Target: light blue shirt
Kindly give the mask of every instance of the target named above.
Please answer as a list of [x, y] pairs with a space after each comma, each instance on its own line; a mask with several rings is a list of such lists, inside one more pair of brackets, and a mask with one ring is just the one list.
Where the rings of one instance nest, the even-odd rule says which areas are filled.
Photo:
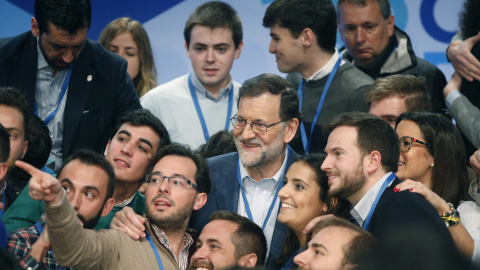
[[[262, 227], [272, 202], [275, 197], [278, 185], [283, 185], [283, 179], [288, 153], [288, 147], [285, 152], [285, 157], [282, 166], [272, 178], [268, 178], [262, 179], [258, 182], [251, 178], [243, 165], [239, 158], [240, 170], [240, 174], [248, 203], [252, 212], [253, 220], [256, 224]], [[268, 251], [267, 249], [267, 254], [269, 254], [269, 250], [279, 209], [280, 201], [278, 197], [275, 206], [264, 230], [265, 238], [266, 236]], [[246, 212], [241, 190], [239, 190], [239, 200], [237, 213], [248, 218], [248, 216]]]
[[[393, 172], [389, 172], [380, 179], [378, 180], [376, 184], [369, 189], [369, 190], [361, 199], [351, 210], [350, 212], [357, 222], [359, 226], [363, 228], [363, 224], [369, 212], [372, 207], [377, 195], [379, 192], [384, 182]], [[388, 186], [390, 186], [393, 182], [392, 180]]]
[[[54, 75], [54, 70], [49, 66], [42, 53], [39, 47], [37, 38], [37, 52], [38, 56], [37, 61], [37, 70], [36, 79], [35, 98], [37, 103], [39, 116], [43, 121], [52, 112], [54, 111], [57, 106], [62, 86], [69, 69], [60, 70]], [[51, 160], [55, 160], [55, 170], [59, 169], [62, 163], [63, 123], [65, 107], [68, 94], [68, 88], [62, 100], [54, 117], [47, 126], [50, 132], [50, 136], [52, 139], [52, 147], [48, 164]]]

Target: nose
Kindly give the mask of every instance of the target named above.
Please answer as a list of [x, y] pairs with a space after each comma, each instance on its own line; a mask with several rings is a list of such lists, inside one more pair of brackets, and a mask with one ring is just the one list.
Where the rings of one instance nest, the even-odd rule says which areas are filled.
[[169, 179], [165, 178], [164, 178], [162, 182], [160, 184], [158, 190], [160, 194], [169, 194], [170, 192], [170, 184]]
[[361, 27], [358, 27], [355, 32], [355, 39], [356, 43], [360, 44], [364, 42], [365, 40], [365, 36], [364, 32]]
[[207, 257], [207, 248], [205, 246], [207, 245], [202, 245], [201, 247], [197, 249], [195, 253], [193, 255], [191, 259], [191, 262], [196, 261], [201, 261], [206, 259]]
[[287, 197], [288, 192], [287, 192], [286, 188], [287, 190], [287, 186], [283, 186], [279, 192], [278, 195], [281, 200], [286, 199]]
[[274, 42], [274, 41], [272, 38], [271, 41], [269, 45], [269, 52], [273, 54], [276, 53], [276, 48]]
[[214, 50], [213, 48], [209, 48], [208, 50], [207, 48], [206, 58], [206, 62], [210, 64], [215, 62]]
[[74, 192], [74, 193], [69, 196], [69, 198], [68, 198], [71, 203], [76, 211], [78, 210], [81, 204], [81, 199], [82, 195], [83, 194]]
[[327, 155], [327, 156], [321, 166], [321, 170], [326, 171], [327, 171], [331, 170], [332, 166], [331, 164], [332, 164], [331, 160], [330, 155]]
[[248, 140], [253, 138], [257, 135], [256, 134], [252, 129], [251, 125], [247, 123], [241, 134], [243, 140]]
[[305, 251], [301, 252], [301, 253], [294, 257], [294, 263], [301, 267], [306, 267], [307, 265], [307, 252]]
[[66, 63], [68, 64], [72, 62], [73, 60], [73, 50], [71, 48], [67, 48], [66, 50], [65, 48], [65, 52], [62, 56], [62, 60]]
[[133, 143], [130, 143], [128, 142], [124, 144], [121, 150], [122, 150], [122, 153], [126, 154], [128, 156], [132, 156], [133, 151], [133, 147], [134, 147]]

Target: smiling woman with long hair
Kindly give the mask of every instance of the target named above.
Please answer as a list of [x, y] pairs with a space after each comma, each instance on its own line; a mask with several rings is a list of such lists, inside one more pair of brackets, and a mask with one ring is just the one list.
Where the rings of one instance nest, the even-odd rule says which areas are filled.
[[400, 151], [399, 165], [397, 175], [403, 182], [394, 187], [395, 192], [406, 190], [420, 194], [434, 207], [444, 220], [459, 251], [476, 262], [480, 262], [480, 207], [474, 202], [470, 201], [467, 192], [467, 170], [464, 146], [460, 134], [454, 125], [442, 115], [422, 112], [409, 112], [401, 115], [397, 120], [396, 129], [399, 139]]
[[349, 213], [346, 201], [336, 200], [332, 200], [327, 193], [329, 188], [327, 175], [320, 168], [326, 156], [322, 154], [311, 154], [297, 159], [290, 167], [285, 176], [284, 183], [284, 187], [280, 190], [278, 195], [281, 202], [281, 208], [277, 219], [289, 227], [289, 230], [282, 254], [276, 264], [283, 269], [291, 269], [293, 266], [293, 257], [306, 248], [309, 238], [302, 232], [306, 225], [315, 217], [326, 214], [333, 214], [338, 216], [347, 217]]

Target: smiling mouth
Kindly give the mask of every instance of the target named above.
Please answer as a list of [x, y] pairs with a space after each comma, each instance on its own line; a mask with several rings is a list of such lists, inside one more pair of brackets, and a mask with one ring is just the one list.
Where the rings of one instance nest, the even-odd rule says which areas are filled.
[[401, 166], [405, 166], [405, 163], [400, 161], [398, 163], [399, 168]]
[[281, 206], [282, 208], [291, 209], [295, 209], [296, 207], [292, 205], [286, 203], [282, 203]]
[[124, 160], [118, 159], [114, 159], [114, 162], [122, 167], [130, 168], [130, 165], [126, 162]]

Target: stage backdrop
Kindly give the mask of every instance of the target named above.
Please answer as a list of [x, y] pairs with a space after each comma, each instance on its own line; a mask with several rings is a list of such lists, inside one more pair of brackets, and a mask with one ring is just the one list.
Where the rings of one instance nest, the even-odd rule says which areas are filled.
[[[190, 62], [186, 55], [183, 36], [183, 28], [186, 21], [193, 10], [206, 0], [139, 0], [135, 1], [125, 0], [91, 0], [93, 17], [89, 37], [96, 40], [104, 26], [117, 17], [128, 16], [143, 23], [151, 39], [158, 73], [158, 83], [161, 84], [191, 71]], [[454, 70], [445, 58], [445, 50], [451, 38], [458, 29], [458, 16], [463, 4], [463, 0], [390, 0], [392, 9], [396, 19], [396, 25], [409, 34], [416, 54], [437, 66], [443, 70], [448, 80]], [[280, 74], [277, 70], [274, 56], [268, 53], [268, 46], [270, 41], [269, 30], [262, 26], [263, 13], [272, 0], [225, 0], [236, 9], [242, 20], [244, 36], [244, 45], [240, 58], [235, 61], [232, 71], [233, 78], [240, 83], [246, 79], [262, 73], [273, 73]], [[33, 15], [33, 0], [0, 0], [0, 37], [14, 36], [30, 29], [30, 20]], [[337, 37], [338, 47], [342, 47], [341, 40]]]

